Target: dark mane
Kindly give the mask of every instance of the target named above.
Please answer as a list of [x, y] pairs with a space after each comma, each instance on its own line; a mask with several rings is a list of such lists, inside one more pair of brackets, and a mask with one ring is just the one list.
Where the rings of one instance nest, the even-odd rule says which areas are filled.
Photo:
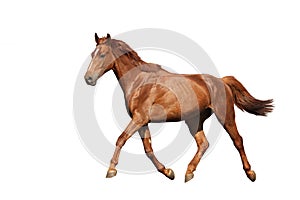
[[126, 55], [133, 60], [139, 63], [143, 63], [145, 61], [142, 61], [142, 60], [134, 50], [129, 47], [126, 43], [120, 40], [112, 39], [111, 42], [111, 44], [113, 52], [117, 58], [121, 57], [122, 55]]
[[134, 62], [134, 63], [141, 71], [148, 72], [156, 72], [160, 70], [161, 68], [161, 66], [156, 64], [151, 63], [147, 63], [143, 61], [135, 51], [124, 42], [119, 40], [113, 39], [112, 38], [111, 44], [114, 55], [118, 58], [122, 58], [121, 60], [124, 62]]

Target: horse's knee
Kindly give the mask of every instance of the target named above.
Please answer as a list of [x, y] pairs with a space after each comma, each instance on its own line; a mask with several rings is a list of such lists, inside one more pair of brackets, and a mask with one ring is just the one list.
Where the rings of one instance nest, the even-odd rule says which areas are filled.
[[125, 144], [126, 140], [125, 134], [124, 133], [120, 135], [117, 140], [116, 145], [117, 147], [121, 147]]
[[147, 157], [151, 159], [155, 156], [154, 155], [153, 151], [148, 151], [150, 152], [147, 151], [145, 152]]
[[147, 156], [147, 157], [152, 158], [154, 154], [153, 151], [153, 150], [150, 145], [149, 143], [147, 144], [146, 144], [144, 149], [145, 153]]
[[204, 152], [208, 149], [209, 145], [209, 143], [204, 134], [202, 130], [201, 132], [198, 132], [195, 136], [195, 137], [197, 144], [198, 148], [203, 152]]
[[202, 148], [205, 152], [209, 147], [209, 142], [206, 140], [205, 139], [201, 145]]

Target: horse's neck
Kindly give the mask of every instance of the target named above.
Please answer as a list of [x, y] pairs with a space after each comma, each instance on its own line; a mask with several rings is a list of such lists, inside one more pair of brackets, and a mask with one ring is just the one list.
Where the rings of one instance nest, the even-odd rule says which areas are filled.
[[136, 78], [139, 77], [140, 73], [142, 73], [142, 72], [137, 66], [138, 63], [134, 63], [122, 62], [122, 61], [118, 59], [115, 63], [114, 69], [113, 70], [125, 95], [126, 96], [128, 96], [131, 92], [133, 89]]

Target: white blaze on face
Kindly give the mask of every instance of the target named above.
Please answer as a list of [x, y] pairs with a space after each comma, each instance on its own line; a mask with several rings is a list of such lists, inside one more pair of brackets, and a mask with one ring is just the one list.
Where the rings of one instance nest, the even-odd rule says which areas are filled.
[[94, 58], [92, 58], [91, 62], [88, 68], [89, 70], [91, 68], [93, 64], [93, 60], [98, 53], [99, 52], [99, 48], [96, 47], [96, 49], [94, 53]]
[[99, 50], [99, 48], [96, 48], [95, 53], [94, 51], [94, 56], [96, 56], [98, 54]]

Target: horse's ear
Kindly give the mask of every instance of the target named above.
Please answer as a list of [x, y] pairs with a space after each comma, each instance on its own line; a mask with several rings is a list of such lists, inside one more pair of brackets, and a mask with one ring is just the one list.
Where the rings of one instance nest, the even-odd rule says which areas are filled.
[[111, 39], [111, 37], [109, 33], [107, 33], [106, 40], [107, 43], [110, 43]]
[[95, 41], [97, 44], [98, 46], [99, 42], [99, 38], [96, 32], [95, 34]]

